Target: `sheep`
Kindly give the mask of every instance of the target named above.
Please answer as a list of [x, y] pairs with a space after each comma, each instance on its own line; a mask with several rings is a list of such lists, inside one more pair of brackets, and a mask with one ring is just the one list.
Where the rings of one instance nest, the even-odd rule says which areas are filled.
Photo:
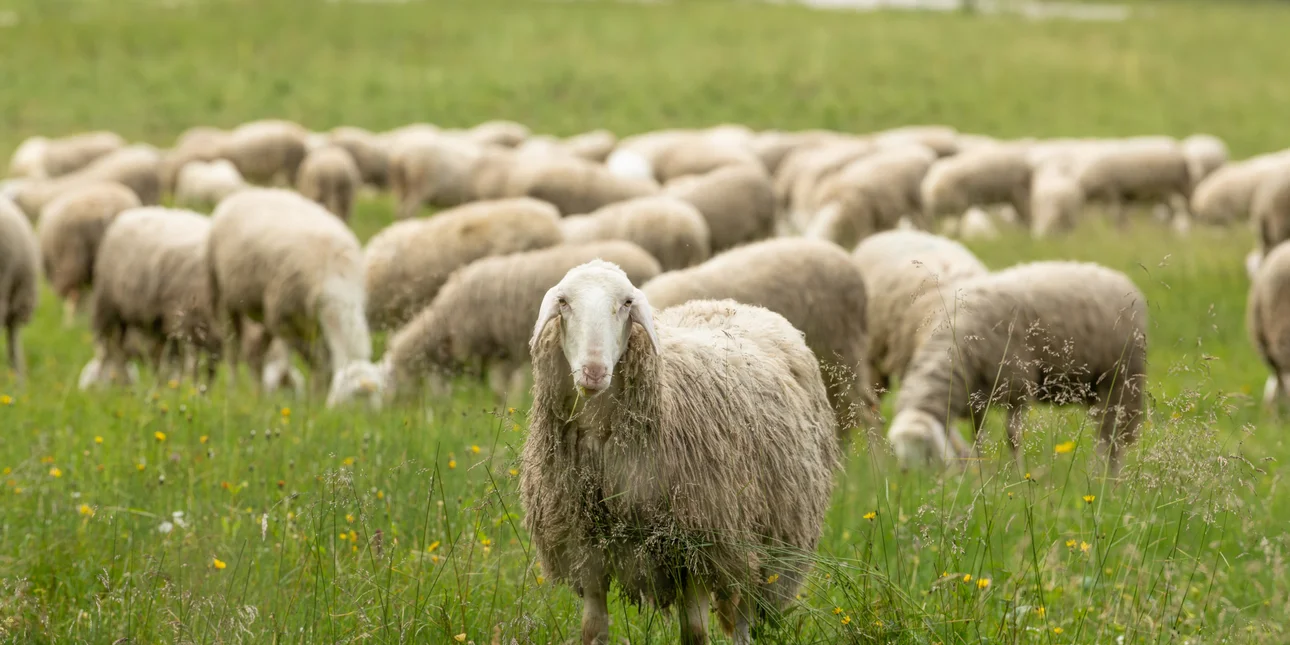
[[182, 133], [172, 148], [164, 152], [160, 169], [162, 191], [166, 194], [175, 194], [178, 190], [179, 176], [185, 166], [193, 162], [213, 162], [219, 159], [223, 144], [228, 136], [227, 132], [218, 128], [203, 126], [198, 126], [189, 129]]
[[1211, 224], [1225, 225], [1243, 220], [1250, 215], [1253, 196], [1260, 183], [1270, 174], [1281, 172], [1290, 167], [1290, 150], [1255, 157], [1239, 162], [1222, 166], [1203, 179], [1193, 192], [1191, 206], [1193, 212], [1200, 221]]
[[1174, 140], [1143, 137], [1106, 143], [1093, 149], [1079, 163], [1076, 174], [1080, 187], [1087, 201], [1109, 203], [1113, 219], [1120, 225], [1126, 224], [1125, 202], [1133, 201], [1167, 201], [1177, 217], [1189, 219], [1188, 204], [1192, 194], [1191, 175], [1187, 160], [1180, 146]]
[[712, 253], [717, 253], [738, 245], [771, 237], [775, 231], [775, 198], [771, 181], [762, 169], [744, 165], [737, 165], [715, 170], [705, 175], [684, 177], [669, 183], [664, 189], [664, 194], [680, 199], [696, 207], [707, 222]]
[[19, 382], [24, 381], [26, 370], [25, 359], [19, 335], [20, 329], [30, 321], [39, 300], [38, 276], [41, 262], [38, 242], [26, 216], [8, 199], [0, 195], [0, 323], [5, 326], [9, 363]]
[[1046, 164], [1038, 167], [1032, 172], [1030, 191], [1030, 222], [1032, 237], [1039, 238], [1073, 229], [1083, 208], [1084, 196], [1076, 179], [1055, 164]]
[[219, 156], [232, 162], [247, 181], [257, 184], [267, 185], [283, 181], [288, 186], [296, 186], [298, 170], [307, 152], [306, 140], [310, 132], [298, 124], [282, 120], [271, 119], [250, 122], [233, 129], [220, 143]]
[[1123, 450], [1136, 439], [1144, 408], [1147, 310], [1144, 295], [1125, 274], [1094, 264], [1058, 261], [1026, 264], [959, 283], [955, 309], [942, 324], [929, 328], [905, 371], [888, 437], [903, 466], [922, 460], [938, 461], [970, 457], [973, 451], [952, 426], [957, 418], [971, 419], [979, 443], [987, 409], [1001, 405], [1007, 410], [1008, 440], [1020, 468], [1022, 422], [1028, 402], [1098, 406], [1101, 419], [1097, 450], [1107, 458], [1108, 474], [1117, 475]]
[[179, 206], [199, 208], [210, 208], [235, 192], [250, 187], [232, 163], [224, 159], [216, 159], [208, 162], [197, 160], [187, 162], [179, 171], [174, 184], [174, 202]]
[[613, 151], [617, 143], [617, 137], [607, 129], [597, 129], [571, 136], [560, 143], [560, 147], [570, 154], [594, 162], [603, 163]]
[[160, 154], [154, 147], [138, 144], [119, 149], [97, 159], [78, 171], [55, 178], [42, 180], [23, 180], [15, 189], [14, 201], [30, 217], [35, 217], [45, 205], [60, 195], [72, 189], [86, 184], [107, 181], [119, 183], [133, 190], [143, 205], [156, 205], [160, 199]]
[[1181, 145], [1183, 153], [1187, 160], [1191, 182], [1194, 187], [1206, 177], [1225, 164], [1229, 158], [1228, 148], [1222, 140], [1214, 136], [1206, 134], [1194, 134], [1182, 140]]
[[606, 643], [608, 638], [607, 585], [614, 579], [629, 598], [665, 609], [677, 603], [682, 643], [707, 643], [708, 603], [715, 596], [722, 623], [737, 644], [748, 645], [755, 622], [790, 605], [805, 579], [821, 532], [839, 456], [821, 376], [798, 332], [781, 316], [762, 308], [727, 301], [700, 301], [654, 313], [646, 297], [613, 264], [593, 262], [570, 271], [545, 297], [530, 341], [535, 383], [528, 438], [521, 455], [520, 494], [525, 524], [545, 574], [572, 587], [583, 599], [583, 643]]
[[1023, 223], [1030, 224], [1030, 200], [1032, 173], [1028, 159], [1026, 146], [1017, 144], [1002, 144], [982, 147], [937, 161], [930, 167], [919, 188], [924, 217], [929, 222], [942, 215], [960, 215], [972, 206], [988, 206], [1003, 203], [1012, 205]]
[[796, 132], [765, 131], [757, 134], [748, 146], [759, 159], [770, 174], [777, 175], [782, 164], [794, 151], [819, 144], [840, 136], [836, 133], [824, 130], [812, 130]]
[[327, 384], [341, 369], [376, 371], [370, 362], [371, 344], [366, 318], [361, 247], [353, 233], [338, 219], [313, 202], [293, 192], [280, 189], [250, 189], [236, 193], [219, 204], [213, 212], [207, 250], [213, 308], [217, 316], [229, 321], [230, 347], [241, 347], [243, 316], [265, 325], [267, 339], [280, 338], [304, 358], [315, 374], [316, 384]]
[[764, 167], [759, 158], [746, 147], [731, 143], [718, 143], [708, 136], [698, 135], [687, 138], [680, 138], [659, 151], [656, 157], [652, 162], [655, 178], [664, 183], [678, 177], [690, 175], [702, 175], [724, 167], [744, 165], [756, 168], [764, 172]]
[[765, 307], [781, 315], [803, 332], [807, 344], [819, 358], [837, 420], [839, 438], [845, 441], [856, 424], [874, 425], [873, 395], [870, 388], [865, 283], [860, 271], [845, 251], [825, 242], [795, 238], [780, 238], [747, 245], [723, 253], [694, 268], [666, 273], [643, 285], [642, 290], [657, 307], [664, 308], [699, 299], [731, 299], [747, 304]]
[[339, 146], [331, 145], [322, 145], [307, 154], [298, 171], [297, 189], [302, 195], [321, 205], [345, 222], [349, 221], [357, 193], [363, 181], [359, 168], [347, 150]]
[[688, 203], [674, 197], [656, 196], [638, 198], [606, 206], [588, 215], [566, 217], [559, 222], [565, 242], [585, 242], [608, 239], [623, 239], [636, 243], [657, 259], [664, 271], [683, 269], [703, 262], [710, 257], [709, 226], [699, 211]]
[[[660, 274], [658, 262], [638, 246], [618, 240], [565, 245], [481, 259], [453, 273], [433, 301], [391, 337], [381, 361], [377, 388], [389, 396], [408, 391], [424, 377], [440, 377], [466, 368], [488, 377], [493, 391], [501, 401], [513, 400], [519, 394], [524, 376], [531, 322], [538, 313], [543, 294], [574, 266], [598, 258], [614, 262], [640, 283]], [[368, 374], [344, 374], [336, 388], [338, 401], [363, 390], [362, 385]]]
[[9, 172], [10, 177], [37, 179], [54, 178], [80, 170], [98, 158], [125, 147], [127, 143], [120, 135], [107, 131], [92, 131], [60, 138], [32, 137], [24, 141], [15, 151], [10, 161]]
[[550, 157], [520, 157], [511, 169], [505, 194], [515, 197], [528, 196], [552, 203], [563, 215], [588, 213], [609, 204], [658, 193], [659, 186], [652, 180], [621, 177], [614, 174], [604, 166], [573, 157], [554, 156]]
[[357, 166], [363, 183], [378, 188], [385, 188], [388, 184], [388, 175], [389, 155], [387, 150], [381, 143], [378, 136], [362, 128], [343, 126], [331, 130], [328, 137], [331, 144], [342, 148], [348, 152]]
[[464, 134], [466, 138], [482, 146], [500, 146], [508, 148], [515, 148], [524, 142], [531, 134], [529, 128], [517, 122], [501, 120], [494, 120], [478, 124]]
[[50, 202], [42, 209], [36, 230], [40, 246], [44, 272], [54, 292], [64, 303], [64, 327], [70, 327], [86, 290], [93, 284], [95, 262], [100, 244], [109, 225], [119, 213], [142, 205], [137, 196], [128, 188], [112, 182], [89, 183], [72, 189]]
[[518, 198], [473, 203], [442, 212], [432, 218], [400, 221], [381, 231], [369, 241], [364, 252], [365, 283], [368, 296], [366, 313], [371, 325], [378, 330], [393, 329], [404, 324], [431, 302], [452, 272], [481, 258], [549, 247], [561, 243], [562, 237], [557, 221], [559, 215], [551, 205], [529, 198]]
[[812, 216], [821, 204], [815, 195], [821, 186], [840, 171], [854, 162], [873, 154], [877, 149], [872, 142], [865, 140], [842, 140], [811, 149], [790, 159], [776, 178], [776, 191], [780, 198], [780, 205], [787, 217], [786, 230], [799, 231], [805, 230]]
[[865, 239], [853, 250], [852, 259], [863, 275], [866, 298], [865, 319], [867, 324], [869, 372], [874, 393], [881, 393], [890, 390], [892, 377], [901, 378], [920, 340], [921, 330], [929, 319], [944, 320], [946, 307], [953, 304], [953, 287], [961, 281], [988, 274], [988, 269], [974, 254], [958, 242], [922, 231], [893, 230], [879, 233]]
[[1270, 250], [1257, 270], [1252, 272], [1246, 311], [1246, 323], [1250, 339], [1260, 357], [1271, 370], [1264, 389], [1263, 403], [1266, 408], [1273, 409], [1281, 397], [1290, 396], [1290, 245], [1282, 245]]
[[934, 151], [938, 157], [945, 157], [954, 155], [959, 152], [959, 134], [953, 127], [940, 125], [920, 125], [916, 126], [904, 126], [875, 133], [871, 136], [875, 144], [884, 147], [892, 147], [901, 145], [916, 144], [926, 147]]
[[389, 182], [398, 206], [396, 216], [402, 219], [412, 217], [425, 204], [441, 207], [457, 206], [474, 199], [474, 192], [471, 185], [470, 170], [484, 150], [478, 145], [439, 133], [435, 134], [422, 133], [404, 138], [391, 147], [389, 167]]
[[[126, 369], [126, 331], [133, 329], [151, 342], [153, 367], [159, 378], [166, 356], [206, 354], [207, 360], [206, 382], [212, 380], [222, 348], [222, 339], [215, 324], [210, 296], [210, 278], [205, 254], [212, 223], [206, 216], [190, 211], [158, 207], [139, 207], [122, 212], [107, 228], [94, 263], [95, 283], [91, 326], [100, 350], [86, 370], [97, 364], [109, 368], [108, 373]], [[82, 378], [81, 389], [96, 383], [94, 378]]]
[[804, 233], [806, 237], [830, 241], [851, 250], [859, 241], [876, 232], [895, 228], [902, 217], [921, 212], [919, 186], [935, 159], [935, 151], [920, 145], [907, 145], [874, 153], [850, 164], [821, 187], [823, 206], [810, 221]]
[[1278, 245], [1290, 239], [1290, 165], [1267, 173], [1252, 194], [1251, 211], [1258, 239], [1260, 251], [1265, 255]]
[[657, 157], [665, 149], [679, 142], [695, 136], [694, 130], [669, 129], [643, 133], [626, 137], [620, 140], [614, 149], [605, 160], [605, 165], [610, 173], [620, 177], [639, 180], [656, 180], [654, 164]]

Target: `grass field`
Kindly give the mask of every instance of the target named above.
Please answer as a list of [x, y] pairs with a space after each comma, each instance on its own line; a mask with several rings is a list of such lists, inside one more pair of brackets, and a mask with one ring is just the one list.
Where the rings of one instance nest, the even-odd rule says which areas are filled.
[[[454, 127], [504, 117], [559, 135], [604, 126], [623, 133], [730, 121], [759, 127], [867, 130], [934, 121], [998, 136], [1217, 133], [1241, 156], [1290, 145], [1290, 88], [1283, 65], [1290, 6], [1270, 3], [1143, 3], [1125, 24], [1039, 23], [961, 15], [837, 14], [744, 3], [463, 2], [333, 3], [276, 0], [189, 2], [0, 0], [18, 24], [0, 30], [0, 150], [6, 156], [24, 136], [103, 128], [163, 145], [188, 126], [280, 116], [320, 129], [346, 123], [381, 129], [421, 120]], [[196, 392], [187, 384], [145, 382], [134, 391], [81, 394], [75, 377], [92, 352], [88, 330], [60, 328], [58, 305], [48, 291], [25, 336], [32, 374], [25, 387], [0, 374], [0, 634], [7, 642], [561, 642], [578, 638], [579, 602], [569, 590], [544, 580], [522, 533], [515, 475], [527, 401], [496, 404], [483, 388], [464, 383], [457, 397], [373, 413], [323, 410], [317, 401], [260, 398], [248, 389]], [[1089, 420], [1075, 411], [1032, 411], [1027, 476], [1010, 467], [999, 420], [990, 423], [986, 462], [945, 476], [895, 470], [890, 457], [855, 446], [837, 486], [816, 569], [798, 607], [762, 634], [769, 643], [1285, 643], [1290, 577], [1285, 426], [1256, 406], [1266, 374], [1244, 332], [1246, 230], [1203, 230], [1179, 240], [1144, 218], [1125, 233], [1092, 221], [1068, 238], [1036, 243], [1017, 233], [972, 247], [991, 268], [1042, 257], [1096, 260], [1131, 275], [1150, 301], [1151, 419], [1119, 485], [1095, 477]], [[672, 617], [611, 598], [614, 642], [674, 642]], [[391, 219], [391, 203], [383, 197], [361, 203], [354, 226], [364, 240]]]

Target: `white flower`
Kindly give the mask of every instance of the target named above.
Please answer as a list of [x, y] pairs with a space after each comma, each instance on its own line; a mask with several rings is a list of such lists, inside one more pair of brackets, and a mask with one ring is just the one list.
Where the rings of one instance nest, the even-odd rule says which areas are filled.
[[187, 528], [187, 525], [184, 519], [184, 511], [173, 511], [172, 514], [172, 519], [174, 524], [181, 528]]
[[175, 525], [168, 521], [163, 521], [158, 527], [158, 531], [163, 534], [169, 534], [173, 529]]
[[268, 518], [267, 513], [263, 514], [262, 515], [260, 524], [262, 540], [266, 539], [267, 534], [268, 522]]

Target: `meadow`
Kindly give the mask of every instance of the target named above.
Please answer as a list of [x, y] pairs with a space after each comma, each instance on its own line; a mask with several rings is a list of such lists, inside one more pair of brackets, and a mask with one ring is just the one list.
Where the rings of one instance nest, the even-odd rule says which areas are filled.
[[[742, 2], [675, 1], [666, 3], [434, 1], [397, 4], [290, 0], [174, 1], [0, 0], [11, 24], [0, 31], [0, 157], [28, 136], [103, 128], [163, 146], [192, 124], [229, 126], [265, 116], [293, 119], [318, 131], [346, 123], [380, 130], [420, 120], [453, 127], [506, 117], [560, 136], [602, 126], [623, 134], [664, 127], [742, 123], [754, 128], [825, 128], [861, 132], [907, 124], [941, 123], [1001, 137], [1212, 133], [1225, 138], [1237, 158], [1290, 146], [1290, 85], [1285, 78], [1290, 6], [1268, 2], [1143, 2], [1126, 23], [1041, 22], [960, 14], [845, 14]], [[221, 378], [210, 391], [145, 377], [133, 390], [81, 393], [75, 378], [93, 352], [86, 324], [62, 328], [59, 305], [46, 288], [37, 317], [24, 334], [31, 372], [25, 385], [0, 373], [0, 641], [18, 643], [293, 642], [578, 643], [579, 600], [543, 577], [521, 529], [516, 470], [528, 401], [497, 402], [482, 384], [460, 382], [451, 401], [431, 398], [381, 411], [324, 409], [320, 400], [266, 397]], [[1290, 493], [1285, 492], [1286, 425], [1258, 403], [1267, 371], [1246, 339], [1244, 254], [1254, 243], [1245, 228], [1200, 229], [1181, 239], [1143, 215], [1123, 232], [1093, 218], [1068, 237], [1037, 242], [1015, 231], [970, 246], [992, 269], [1031, 259], [1090, 259], [1125, 272], [1145, 291], [1150, 304], [1150, 419], [1119, 482], [1098, 478], [1089, 419], [1078, 411], [1039, 408], [1030, 413], [1026, 473], [1011, 466], [1000, 418], [989, 423], [982, 462], [946, 473], [900, 472], [891, 456], [857, 441], [838, 480], [815, 570], [798, 606], [759, 635], [773, 643], [1285, 643], [1290, 612]], [[610, 595], [613, 642], [673, 643], [675, 619]], [[393, 219], [388, 196], [361, 200], [352, 226], [364, 240]]]

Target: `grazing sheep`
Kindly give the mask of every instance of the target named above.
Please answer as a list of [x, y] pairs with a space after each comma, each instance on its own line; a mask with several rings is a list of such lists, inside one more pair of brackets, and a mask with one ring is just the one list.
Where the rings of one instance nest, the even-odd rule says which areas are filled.
[[220, 143], [220, 157], [231, 161], [247, 181], [264, 186], [280, 182], [288, 186], [296, 185], [298, 171], [307, 151], [308, 130], [297, 124], [287, 121], [270, 119], [246, 123], [232, 130]]
[[1264, 389], [1263, 402], [1266, 407], [1272, 408], [1282, 396], [1290, 396], [1290, 245], [1281, 245], [1271, 250], [1257, 270], [1252, 273], [1247, 305], [1246, 319], [1249, 336], [1259, 355], [1271, 370]]
[[865, 283], [860, 271], [846, 252], [828, 243], [797, 238], [780, 238], [751, 244], [727, 251], [694, 268], [666, 273], [641, 287], [652, 303], [661, 309], [700, 299], [732, 299], [742, 303], [765, 307], [783, 316], [804, 334], [807, 344], [818, 357], [838, 424], [839, 437], [844, 440], [857, 424], [873, 425], [873, 397], [870, 389]]
[[670, 183], [664, 190], [665, 194], [682, 200], [696, 207], [707, 221], [712, 254], [746, 243], [772, 237], [775, 229], [775, 200], [772, 183], [762, 169], [745, 165], [737, 165], [716, 170], [704, 175], [685, 177]]
[[605, 165], [609, 172], [617, 176], [631, 179], [656, 181], [654, 162], [661, 152], [672, 145], [695, 136], [695, 130], [668, 129], [643, 133], [622, 138], [605, 161]]
[[551, 156], [547, 157], [520, 157], [511, 169], [508, 183], [507, 194], [514, 197], [525, 196], [536, 198], [553, 204], [563, 215], [589, 213], [609, 204], [658, 193], [659, 186], [651, 180], [627, 178], [615, 175], [604, 166], [573, 157]]
[[1200, 182], [1193, 193], [1191, 207], [1198, 220], [1209, 224], [1228, 225], [1245, 219], [1252, 214], [1253, 195], [1260, 184], [1267, 176], [1283, 172], [1290, 168], [1290, 150], [1255, 157], [1220, 167]]
[[304, 358], [315, 374], [315, 383], [325, 384], [341, 369], [376, 371], [370, 363], [371, 343], [366, 319], [362, 255], [359, 242], [345, 224], [313, 202], [293, 192], [279, 189], [250, 189], [236, 193], [219, 204], [212, 215], [208, 251], [212, 298], [217, 315], [231, 322], [231, 347], [241, 347], [243, 316], [260, 323], [266, 327], [265, 339], [280, 338]]
[[1226, 144], [1220, 139], [1214, 136], [1205, 134], [1195, 134], [1184, 139], [1181, 143], [1183, 153], [1187, 160], [1190, 178], [1193, 187], [1205, 178], [1224, 165], [1229, 160], [1229, 153]]
[[[453, 273], [433, 301], [389, 339], [381, 364], [379, 387], [389, 395], [409, 391], [426, 376], [442, 376], [465, 368], [488, 377], [494, 392], [503, 402], [518, 397], [526, 370], [528, 339], [544, 293], [574, 266], [599, 258], [619, 264], [630, 276], [643, 283], [661, 272], [657, 261], [636, 245], [623, 241], [604, 241], [581, 244], [566, 244], [538, 250], [481, 259]], [[340, 401], [361, 390], [365, 374], [345, 374], [334, 391]]]
[[529, 128], [517, 122], [502, 120], [494, 120], [478, 124], [473, 128], [465, 132], [465, 137], [481, 146], [499, 146], [509, 148], [515, 148], [524, 142], [531, 134]]
[[106, 230], [115, 217], [123, 211], [141, 206], [140, 199], [129, 189], [117, 183], [104, 182], [87, 184], [71, 189], [42, 208], [36, 231], [39, 239], [44, 272], [54, 292], [64, 303], [64, 326], [70, 326], [79, 307], [84, 293], [93, 283], [96, 256]]
[[1253, 193], [1251, 205], [1251, 212], [1255, 227], [1260, 249], [1265, 256], [1276, 246], [1290, 239], [1290, 165], [1266, 174]]
[[1028, 225], [1030, 221], [1030, 201], [1032, 173], [1025, 145], [1003, 144], [982, 147], [937, 161], [931, 166], [921, 184], [920, 193], [924, 216], [929, 223], [941, 215], [960, 215], [973, 206], [985, 207], [1003, 203], [1010, 204], [1017, 212], [1022, 222]]
[[362, 128], [343, 126], [333, 129], [329, 134], [329, 142], [347, 151], [357, 165], [363, 184], [383, 189], [388, 183], [388, 175], [389, 155], [378, 136]]
[[127, 142], [120, 136], [110, 131], [94, 131], [58, 138], [32, 137], [24, 141], [15, 151], [10, 161], [9, 172], [10, 177], [37, 179], [54, 178], [80, 170], [97, 159], [126, 146]]
[[560, 244], [562, 237], [558, 224], [558, 213], [548, 204], [529, 198], [477, 202], [445, 211], [429, 219], [412, 219], [398, 222], [381, 231], [369, 241], [364, 252], [365, 281], [367, 292], [367, 318], [376, 330], [394, 329], [404, 324], [430, 303], [452, 272], [481, 258], [543, 248]]
[[909, 145], [877, 152], [854, 162], [830, 179], [821, 187], [823, 207], [811, 219], [804, 233], [806, 237], [830, 241], [850, 250], [864, 238], [877, 232], [895, 228], [902, 217], [922, 212], [919, 186], [936, 157], [932, 150], [920, 145]]
[[706, 643], [709, 600], [714, 596], [723, 625], [738, 645], [748, 645], [754, 623], [791, 605], [807, 574], [829, 504], [833, 473], [840, 465], [827, 400], [813, 355], [787, 320], [767, 310], [730, 301], [701, 301], [654, 313], [646, 297], [613, 264], [593, 262], [570, 271], [544, 298], [530, 344], [535, 383], [528, 438], [521, 456], [520, 493], [525, 525], [546, 576], [571, 586], [583, 599], [583, 643], [608, 643], [608, 586], [615, 580], [628, 598], [665, 608], [677, 603], [682, 643]]
[[38, 302], [39, 290], [40, 253], [38, 243], [29, 221], [17, 207], [5, 197], [0, 196], [0, 323], [5, 326], [9, 363], [20, 382], [25, 378], [25, 360], [19, 336], [19, 330], [29, 322]]
[[979, 443], [987, 409], [1001, 406], [1007, 410], [1008, 440], [1020, 465], [1022, 423], [1028, 402], [1098, 406], [1101, 419], [1097, 450], [1107, 457], [1109, 474], [1118, 473], [1122, 451], [1136, 439], [1145, 401], [1146, 302], [1142, 292], [1123, 274], [1095, 264], [1072, 262], [1038, 262], [958, 283], [958, 303], [950, 320], [931, 329], [911, 359], [896, 402], [896, 415], [887, 434], [902, 464], [925, 460], [940, 461], [971, 456], [972, 450], [953, 427], [955, 419], [971, 419]]
[[[218, 128], [203, 126], [197, 126], [187, 130], [177, 139], [175, 144], [171, 149], [164, 152], [160, 168], [162, 190], [164, 194], [175, 194], [178, 190], [179, 176], [185, 166], [193, 162], [213, 162], [219, 159], [224, 142], [228, 136], [227, 132]], [[238, 173], [239, 181], [242, 175]]]
[[400, 218], [412, 218], [425, 203], [439, 208], [458, 206], [475, 198], [470, 176], [472, 166], [483, 153], [483, 148], [476, 144], [438, 133], [409, 136], [401, 140], [391, 148], [389, 167], [389, 180], [398, 208], [396, 215]]
[[559, 223], [565, 242], [574, 243], [613, 239], [622, 239], [636, 243], [658, 260], [664, 271], [683, 269], [703, 262], [710, 257], [709, 231], [707, 223], [700, 212], [690, 204], [674, 197], [656, 196], [638, 198], [606, 206], [591, 214], [566, 217]]
[[691, 175], [703, 175], [718, 169], [733, 166], [747, 165], [764, 172], [764, 168], [759, 159], [746, 147], [732, 143], [718, 143], [708, 136], [697, 135], [689, 138], [681, 138], [660, 150], [652, 163], [656, 180], [665, 183], [675, 178]]
[[348, 222], [351, 216], [353, 205], [363, 181], [359, 168], [347, 150], [336, 145], [322, 145], [307, 154], [299, 169], [297, 189], [303, 196], [323, 206], [343, 221]]
[[1168, 203], [1177, 217], [1188, 218], [1188, 204], [1192, 191], [1191, 176], [1186, 158], [1180, 146], [1174, 140], [1143, 137], [1105, 143], [1092, 149], [1080, 161], [1075, 175], [1088, 202], [1101, 202], [1109, 204], [1113, 219], [1120, 225], [1127, 223], [1125, 206], [1127, 202]]
[[1030, 192], [1030, 216], [1031, 232], [1034, 237], [1039, 238], [1068, 231], [1075, 227], [1084, 204], [1084, 196], [1076, 179], [1056, 164], [1046, 164], [1038, 167], [1033, 171]]
[[947, 308], [953, 309], [955, 285], [961, 281], [987, 274], [988, 270], [974, 254], [958, 242], [922, 231], [896, 230], [878, 233], [865, 239], [854, 250], [852, 257], [864, 279], [866, 298], [865, 318], [867, 323], [869, 372], [876, 393], [889, 391], [892, 377], [901, 378], [929, 319], [934, 323], [945, 320]]
[[596, 129], [572, 136], [560, 142], [560, 147], [571, 155], [599, 163], [603, 163], [613, 151], [617, 143], [617, 137], [607, 129]]
[[863, 140], [842, 140], [807, 151], [799, 160], [795, 157], [776, 179], [776, 186], [782, 186], [781, 205], [788, 219], [786, 230], [804, 231], [810, 223], [811, 218], [827, 199], [817, 195], [832, 178], [846, 167], [875, 153], [878, 149], [873, 143]]
[[874, 133], [872, 137], [875, 143], [883, 147], [892, 147], [913, 144], [924, 146], [935, 152], [939, 158], [955, 155], [959, 152], [959, 134], [953, 127], [939, 125], [920, 125], [918, 126], [905, 126]]
[[958, 220], [952, 234], [962, 240], [991, 240], [996, 239], [1001, 235], [990, 214], [978, 207], [972, 207]]
[[[158, 207], [142, 207], [124, 211], [107, 227], [94, 264], [94, 289], [92, 327], [100, 352], [85, 370], [92, 370], [94, 364], [108, 367], [108, 373], [124, 371], [127, 358], [126, 336], [128, 329], [138, 332], [152, 347], [152, 364], [159, 379], [166, 358], [204, 354], [207, 359], [207, 381], [213, 378], [223, 344], [211, 310], [210, 281], [206, 252], [211, 223], [207, 217], [191, 211]], [[82, 389], [95, 383], [94, 378], [81, 381]]]
[[160, 198], [160, 155], [154, 147], [140, 144], [119, 149], [97, 159], [78, 171], [55, 178], [43, 180], [21, 180], [15, 190], [14, 201], [30, 217], [34, 217], [52, 200], [74, 188], [92, 183], [115, 182], [130, 188], [144, 205], [156, 205]]
[[777, 175], [783, 162], [796, 151], [805, 147], [813, 146], [838, 137], [837, 133], [824, 130], [812, 130], [796, 132], [765, 131], [757, 134], [748, 146], [759, 159], [770, 174]]
[[188, 162], [180, 169], [174, 185], [174, 200], [177, 205], [186, 207], [205, 208], [212, 207], [233, 193], [250, 187], [230, 161], [223, 159], [217, 159], [208, 162], [197, 160]]

